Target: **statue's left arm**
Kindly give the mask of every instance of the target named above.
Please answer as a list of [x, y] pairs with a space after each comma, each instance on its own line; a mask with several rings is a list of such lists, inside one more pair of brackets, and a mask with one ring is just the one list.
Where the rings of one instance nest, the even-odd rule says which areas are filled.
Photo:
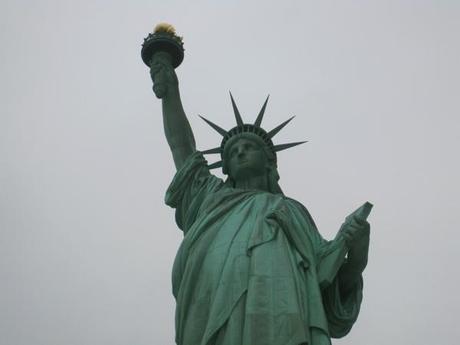
[[336, 239], [329, 241], [325, 240], [318, 231], [316, 226], [307, 209], [299, 203], [290, 201], [293, 207], [288, 208], [290, 212], [277, 212], [277, 219], [289, 239], [306, 263], [309, 268], [315, 271], [311, 276], [315, 282], [308, 287], [313, 292], [316, 288], [321, 296], [322, 304], [327, 322], [325, 327], [332, 338], [340, 338], [347, 334], [351, 329], [358, 316], [362, 299], [362, 272], [366, 265], [369, 240], [369, 224], [364, 221], [362, 225], [355, 224], [354, 217], [350, 217], [343, 225]]
[[354, 217], [352, 221], [341, 231], [348, 249], [347, 259], [341, 267], [338, 273], [338, 277], [340, 282], [340, 291], [344, 295], [351, 291], [361, 279], [362, 273], [367, 265], [370, 235], [370, 226], [367, 221]]
[[327, 242], [326, 247], [332, 250], [321, 260], [318, 273], [320, 286], [322, 286], [322, 296], [324, 308], [327, 316], [330, 335], [335, 338], [340, 338], [346, 335], [351, 329], [358, 316], [362, 299], [362, 295], [363, 283], [362, 274], [367, 264], [368, 256], [370, 225], [364, 220], [360, 220], [356, 217], [352, 217], [351, 219], [345, 222], [335, 240]]

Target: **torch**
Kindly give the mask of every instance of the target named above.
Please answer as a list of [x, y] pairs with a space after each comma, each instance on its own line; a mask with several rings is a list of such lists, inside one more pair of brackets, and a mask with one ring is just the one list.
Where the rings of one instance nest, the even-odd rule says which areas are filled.
[[145, 64], [150, 67], [150, 72], [154, 84], [153, 86], [153, 90], [157, 98], [163, 98], [167, 93], [169, 83], [168, 74], [169, 76], [168, 69], [177, 68], [183, 60], [184, 56], [184, 51], [182, 37], [176, 35], [174, 27], [172, 25], [165, 23], [159, 23], [154, 29], [153, 33], [151, 33], [144, 39], [144, 43], [142, 44], [141, 57]]
[[152, 57], [159, 52], [164, 52], [170, 55], [171, 61], [173, 67], [176, 68], [182, 63], [184, 57], [183, 38], [177, 35], [173, 26], [166, 23], [159, 23], [154, 29], [153, 33], [150, 33], [144, 40], [142, 46], [141, 55], [142, 59], [147, 66], [151, 68]]

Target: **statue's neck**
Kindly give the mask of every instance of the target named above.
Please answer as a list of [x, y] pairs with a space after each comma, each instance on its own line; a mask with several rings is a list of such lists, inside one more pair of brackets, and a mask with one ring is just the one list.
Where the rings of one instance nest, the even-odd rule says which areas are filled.
[[239, 181], [235, 181], [235, 185], [234, 183], [235, 188], [242, 189], [260, 190], [269, 192], [268, 179], [266, 175], [262, 175], [264, 176], [257, 176], [244, 179]]

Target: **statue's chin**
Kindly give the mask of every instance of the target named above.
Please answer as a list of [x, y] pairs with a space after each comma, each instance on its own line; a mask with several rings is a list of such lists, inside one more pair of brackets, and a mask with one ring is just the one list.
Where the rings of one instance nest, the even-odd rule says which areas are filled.
[[236, 181], [240, 182], [244, 184], [248, 181], [255, 179], [255, 178], [264, 180], [266, 177], [264, 174], [265, 171], [259, 171], [255, 169], [254, 170], [254, 166], [252, 166], [250, 162], [246, 162], [239, 165], [237, 169], [234, 168], [233, 173], [229, 176], [235, 181]]
[[154, 84], [153, 89], [154, 92], [157, 98], [161, 99], [162, 98], [166, 95], [167, 88], [166, 87], [164, 84]]

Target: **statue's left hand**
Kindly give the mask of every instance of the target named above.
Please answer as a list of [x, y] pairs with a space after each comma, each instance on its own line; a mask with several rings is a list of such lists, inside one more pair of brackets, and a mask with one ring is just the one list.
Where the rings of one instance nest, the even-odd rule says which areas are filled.
[[351, 219], [349, 219], [342, 225], [337, 238], [345, 240], [345, 243], [348, 248], [347, 260], [343, 264], [338, 273], [340, 276], [340, 286], [341, 292], [344, 296], [351, 292], [361, 278], [361, 275], [367, 265], [370, 233], [370, 226], [368, 222], [352, 215]]
[[351, 221], [344, 225], [341, 231], [347, 245], [350, 249], [364, 245], [369, 242], [370, 226], [366, 220], [362, 220], [354, 216]]
[[344, 224], [342, 230], [341, 228], [341, 233], [349, 250], [348, 255], [348, 261], [351, 265], [355, 266], [355, 269], [362, 272], [367, 264], [368, 253], [370, 234], [370, 227], [369, 223], [365, 220], [360, 219], [354, 216], [350, 221]]

